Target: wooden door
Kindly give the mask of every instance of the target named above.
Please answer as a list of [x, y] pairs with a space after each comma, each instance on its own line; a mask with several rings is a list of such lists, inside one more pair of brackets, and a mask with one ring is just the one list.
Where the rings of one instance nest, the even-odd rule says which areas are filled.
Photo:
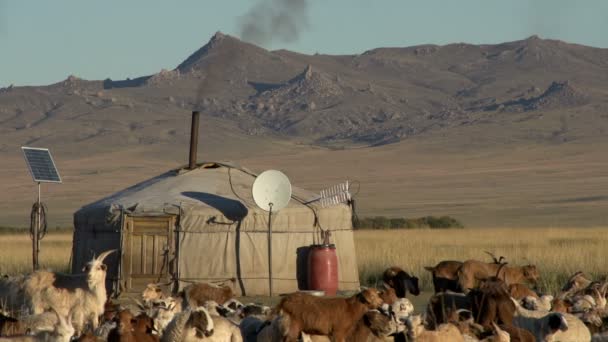
[[148, 283], [160, 282], [165, 283], [171, 281], [170, 263], [176, 255], [173, 241], [175, 220], [175, 216], [147, 217], [133, 217], [127, 216], [124, 221], [123, 232], [123, 248], [121, 268], [121, 278], [122, 292], [141, 292]]

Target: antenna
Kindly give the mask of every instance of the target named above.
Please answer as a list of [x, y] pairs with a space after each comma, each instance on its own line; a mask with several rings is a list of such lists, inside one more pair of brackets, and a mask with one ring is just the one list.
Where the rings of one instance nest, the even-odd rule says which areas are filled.
[[252, 192], [253, 198], [257, 206], [269, 213], [268, 220], [268, 256], [269, 278], [269, 294], [271, 297], [273, 293], [272, 270], [272, 215], [273, 211], [278, 211], [287, 206], [291, 197], [292, 190], [290, 182], [286, 175], [279, 171], [275, 170], [267, 170], [256, 177], [252, 187]]
[[346, 182], [334, 185], [320, 191], [320, 195], [316, 198], [306, 203], [306, 204], [313, 203], [318, 201], [323, 208], [344, 203], [349, 203], [352, 197], [350, 193], [350, 184], [348, 180]]
[[31, 231], [30, 230], [33, 244], [33, 270], [38, 269], [38, 255], [40, 251], [40, 241], [44, 236], [46, 232], [46, 222], [41, 223], [43, 215], [46, 219], [46, 214], [41, 201], [41, 182], [57, 183], [61, 183], [61, 179], [57, 170], [53, 159], [49, 150], [45, 148], [21, 147], [31, 175], [34, 181], [38, 183], [38, 197], [32, 211], [36, 211], [35, 215], [32, 213]]

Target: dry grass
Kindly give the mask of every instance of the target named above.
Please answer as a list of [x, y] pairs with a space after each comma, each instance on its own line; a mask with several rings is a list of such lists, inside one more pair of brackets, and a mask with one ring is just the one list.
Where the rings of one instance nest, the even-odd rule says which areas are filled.
[[[608, 267], [605, 262], [608, 258], [608, 228], [564, 228], [504, 229], [430, 229], [367, 231], [355, 231], [355, 239], [361, 282], [368, 285], [375, 284], [383, 270], [390, 265], [398, 265], [421, 278], [421, 284], [425, 290], [432, 290], [429, 273], [422, 267], [432, 266], [442, 260], [463, 260], [471, 258], [483, 260], [491, 260], [483, 251], [489, 251], [506, 257], [511, 264], [533, 263], [540, 267], [542, 279], [541, 287], [553, 293], [563, 285], [568, 275], [581, 270], [595, 277], [608, 274]], [[0, 242], [0, 273], [13, 274], [31, 271], [31, 242], [28, 235], [22, 234], [1, 235]], [[51, 233], [42, 240], [40, 261], [42, 266], [61, 271], [68, 271], [71, 251], [71, 233]]]
[[[31, 272], [32, 268], [32, 243], [28, 234], [7, 234], [0, 236], [0, 273], [5, 274], [14, 274]], [[41, 250], [39, 258], [41, 267], [55, 270], [65, 272], [69, 270], [69, 266], [72, 243], [72, 234], [63, 232], [61, 233], [50, 233], [41, 240]]]
[[362, 284], [374, 285], [384, 269], [391, 265], [397, 265], [421, 278], [421, 284], [427, 291], [432, 289], [430, 273], [422, 267], [433, 266], [443, 260], [464, 260], [468, 259], [491, 260], [483, 251], [489, 251], [498, 256], [505, 256], [510, 264], [536, 264], [541, 272], [541, 289], [554, 293], [562, 286], [569, 275], [580, 269], [595, 278], [608, 274], [608, 269], [605, 262], [608, 258], [608, 228], [541, 228], [537, 229], [461, 229], [457, 230], [441, 229], [391, 230], [381, 231], [356, 231], [355, 238], [360, 276]]

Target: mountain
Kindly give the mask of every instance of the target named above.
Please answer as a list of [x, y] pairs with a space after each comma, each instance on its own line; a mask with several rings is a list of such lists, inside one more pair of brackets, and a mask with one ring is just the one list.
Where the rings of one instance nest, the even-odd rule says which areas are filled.
[[[158, 73], [125, 80], [85, 80], [73, 75], [58, 83], [44, 86], [10, 87], [0, 89], [0, 158], [13, 164], [6, 172], [23, 169], [18, 147], [23, 145], [48, 147], [75, 168], [74, 179], [90, 181], [87, 175], [113, 174], [119, 171], [103, 168], [110, 160], [131, 175], [79, 197], [75, 196], [64, 205], [71, 210], [82, 202], [127, 185], [132, 181], [186, 161], [190, 112], [199, 109], [202, 113], [201, 150], [206, 158], [247, 159], [256, 164], [255, 157], [275, 156], [277, 160], [296, 151], [303, 153], [377, 147], [372, 153], [386, 153], [388, 162], [397, 157], [408, 159], [428, 153], [465, 155], [483, 149], [520, 149], [526, 146], [542, 146], [567, 152], [574, 144], [583, 151], [589, 146], [601, 146], [608, 141], [608, 50], [533, 37], [522, 40], [493, 45], [452, 44], [373, 49], [357, 55], [309, 55], [283, 50], [270, 51], [219, 32], [175, 68], [161, 69]], [[9, 191], [0, 191], [5, 194], [25, 191], [26, 182]], [[340, 171], [327, 175], [326, 180], [338, 180]], [[320, 186], [319, 181], [308, 179], [311, 185]], [[5, 203], [5, 214], [14, 208]], [[439, 158], [431, 161], [442, 168]], [[421, 150], [412, 146], [433, 146]], [[375, 168], [363, 168], [371, 175]], [[382, 167], [388, 173], [391, 164]]]

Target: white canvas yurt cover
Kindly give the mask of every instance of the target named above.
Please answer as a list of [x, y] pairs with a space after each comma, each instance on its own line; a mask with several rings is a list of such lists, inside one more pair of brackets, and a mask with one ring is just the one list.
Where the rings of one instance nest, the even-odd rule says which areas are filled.
[[[240, 295], [269, 295], [268, 266], [268, 213], [258, 208], [252, 199], [251, 189], [256, 175], [246, 169], [227, 163], [201, 163], [193, 170], [182, 169], [172, 170], [83, 207], [74, 214], [73, 272], [79, 272], [92, 256], [108, 249], [116, 249], [120, 251], [105, 260], [108, 265], [108, 285], [116, 292], [139, 292], [150, 282], [171, 283], [177, 290], [192, 282], [221, 282], [232, 287]], [[346, 203], [323, 208], [316, 202], [307, 203], [315, 198], [315, 194], [292, 186], [292, 198], [286, 208], [272, 214], [272, 274], [274, 294], [285, 293], [306, 289], [307, 252], [310, 245], [321, 243], [321, 232], [328, 229], [331, 233], [330, 243], [335, 244], [338, 258], [340, 290], [357, 290], [359, 283], [352, 228], [351, 209]]]

